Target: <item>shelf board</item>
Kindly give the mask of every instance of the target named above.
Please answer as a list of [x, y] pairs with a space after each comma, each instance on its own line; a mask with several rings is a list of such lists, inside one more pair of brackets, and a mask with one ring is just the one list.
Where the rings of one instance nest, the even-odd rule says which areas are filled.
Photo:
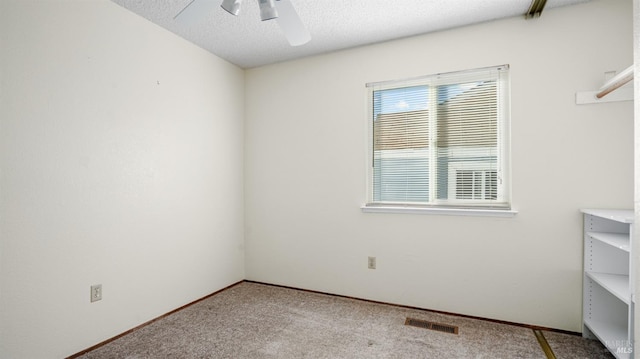
[[624, 275], [603, 273], [593, 272], [586, 272], [586, 275], [605, 289], [611, 293], [626, 304], [629, 305], [631, 296], [630, 288], [629, 283], [629, 275]]
[[634, 210], [606, 209], [582, 209], [581, 211], [586, 214], [604, 218], [623, 223], [633, 223], [634, 217]]
[[617, 353], [618, 349], [617, 343], [628, 343], [629, 339], [628, 333], [628, 329], [611, 323], [590, 320], [586, 319], [584, 323], [601, 342], [618, 358], [631, 358], [631, 353]]
[[616, 233], [594, 232], [587, 232], [587, 235], [595, 239], [627, 252], [631, 251], [630, 250], [630, 240], [629, 234], [623, 233]]

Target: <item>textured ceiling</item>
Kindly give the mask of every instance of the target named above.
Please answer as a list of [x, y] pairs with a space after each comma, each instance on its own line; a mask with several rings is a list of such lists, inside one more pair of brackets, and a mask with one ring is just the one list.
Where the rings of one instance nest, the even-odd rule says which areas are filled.
[[[232, 16], [216, 5], [222, 0], [209, 0], [216, 3], [215, 10], [203, 17], [201, 21], [185, 26], [177, 23], [172, 19], [192, 0], [111, 0], [116, 3], [138, 14], [216, 55], [244, 68], [250, 68], [272, 63], [369, 44], [514, 16], [524, 16], [533, 0], [291, 0], [299, 15], [311, 34], [312, 40], [307, 44], [296, 47], [290, 46], [275, 21], [260, 21], [258, 0], [244, 0], [239, 16]], [[548, 0], [542, 16], [551, 8], [585, 2], [589, 0]]]

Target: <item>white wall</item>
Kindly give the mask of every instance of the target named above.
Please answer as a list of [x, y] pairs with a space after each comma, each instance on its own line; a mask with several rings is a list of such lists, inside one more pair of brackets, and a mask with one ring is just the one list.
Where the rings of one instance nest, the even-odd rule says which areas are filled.
[[[634, 185], [634, 210], [635, 214], [634, 219], [634, 223], [640, 223], [640, 76], [634, 76], [634, 174], [635, 178]], [[634, 60], [634, 70], [635, 74], [640, 74], [640, 0], [633, 0], [633, 38]], [[640, 292], [640, 232], [636, 230], [632, 234], [632, 262], [635, 270], [635, 274], [634, 293], [636, 299]], [[634, 337], [630, 338], [636, 343], [640, 343], [640, 311], [634, 309]]]
[[[245, 234], [247, 279], [413, 306], [581, 332], [582, 262], [582, 220], [580, 207], [633, 207], [633, 104], [629, 102], [576, 106], [575, 91], [596, 89], [602, 84], [605, 71], [625, 69], [632, 61], [632, 0], [598, 0], [581, 5], [547, 10], [540, 19], [526, 21], [520, 17], [252, 69], [246, 72], [245, 173]], [[360, 206], [365, 202], [366, 168], [366, 83], [502, 64], [511, 64], [512, 113], [513, 207], [520, 212], [515, 218], [499, 218], [361, 213]], [[378, 270], [367, 270], [367, 256], [377, 256]]]
[[[169, 33], [107, 0], [83, 1], [2, 1], [0, 7], [0, 169], [0, 358], [47, 358], [68, 356], [244, 278], [243, 225], [243, 164], [244, 71]], [[100, 282], [103, 286], [103, 301], [89, 304], [89, 286]]]

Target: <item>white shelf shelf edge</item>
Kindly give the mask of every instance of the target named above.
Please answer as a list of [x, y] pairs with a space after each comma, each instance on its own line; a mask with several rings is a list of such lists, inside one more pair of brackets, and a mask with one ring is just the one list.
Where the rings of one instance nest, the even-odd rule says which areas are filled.
[[631, 358], [632, 353], [620, 352], [624, 351], [625, 347], [620, 348], [615, 344], [622, 343], [626, 343], [628, 337], [627, 328], [616, 326], [605, 322], [595, 321], [585, 319], [584, 323], [592, 332], [612, 353], [612, 354], [618, 358]]
[[627, 252], [630, 252], [629, 234], [623, 233], [616, 233], [594, 232], [587, 232], [587, 235], [594, 239], [595, 239], [612, 246]]
[[612, 102], [633, 101], [634, 99], [634, 88], [631, 86], [625, 86], [610, 94], [605, 97], [599, 99], [595, 96], [601, 91], [584, 91], [576, 92], [575, 96], [576, 104], [581, 105]]
[[633, 223], [634, 215], [634, 211], [631, 209], [625, 210], [627, 209], [581, 209], [583, 213], [599, 217], [609, 219], [617, 222], [630, 224]]
[[630, 303], [631, 294], [629, 286], [629, 275], [621, 275], [604, 273], [592, 272], [586, 272], [587, 277], [591, 278], [594, 281], [619, 299], [626, 304], [629, 305]]
[[633, 64], [604, 83], [604, 84], [598, 91], [582, 91], [576, 93], [576, 104], [588, 104], [605, 102], [626, 101], [632, 101], [634, 98], [633, 80], [634, 76], [634, 66]]

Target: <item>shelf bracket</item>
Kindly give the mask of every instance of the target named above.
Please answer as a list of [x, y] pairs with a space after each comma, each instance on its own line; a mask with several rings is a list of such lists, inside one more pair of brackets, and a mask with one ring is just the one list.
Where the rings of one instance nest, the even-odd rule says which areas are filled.
[[[576, 104], [589, 104], [606, 102], [631, 101], [634, 99], [634, 90], [632, 84], [632, 81], [634, 77], [634, 66], [632, 65], [609, 79], [605, 83], [598, 91], [585, 91], [576, 93]], [[631, 85], [625, 86], [630, 83]], [[606, 75], [611, 73], [606, 73]]]

